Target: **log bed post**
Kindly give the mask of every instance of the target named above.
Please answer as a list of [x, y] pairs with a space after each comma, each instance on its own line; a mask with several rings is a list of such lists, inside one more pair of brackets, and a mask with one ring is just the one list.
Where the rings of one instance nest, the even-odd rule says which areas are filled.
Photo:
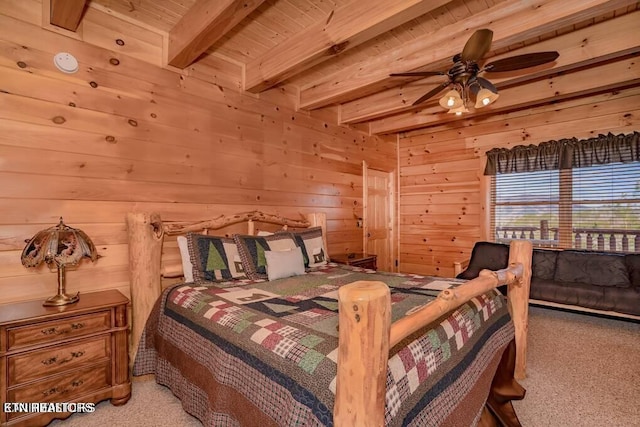
[[339, 297], [339, 335], [338, 366], [336, 390], [336, 399], [334, 407], [334, 423], [335, 427], [367, 426], [376, 427], [385, 425], [385, 405], [386, 381], [389, 346], [389, 329], [391, 322], [391, 308], [390, 291], [385, 283], [377, 281], [357, 281], [341, 287], [338, 291]]
[[509, 311], [513, 320], [515, 331], [516, 354], [515, 379], [522, 379], [526, 378], [526, 359], [528, 327], [528, 310], [531, 275], [532, 253], [532, 242], [525, 240], [512, 240], [510, 244], [509, 257], [509, 264], [520, 263], [525, 267], [522, 276], [518, 282], [508, 284], [508, 303]]
[[132, 311], [132, 333], [130, 343], [130, 365], [133, 365], [139, 342], [148, 317], [151, 310], [161, 293], [161, 261], [162, 243], [164, 233], [159, 213], [129, 212], [126, 217], [128, 232], [130, 283], [130, 288]]

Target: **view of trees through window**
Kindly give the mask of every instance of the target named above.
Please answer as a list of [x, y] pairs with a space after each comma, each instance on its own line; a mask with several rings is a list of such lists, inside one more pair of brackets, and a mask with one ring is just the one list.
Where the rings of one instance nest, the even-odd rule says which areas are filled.
[[559, 170], [497, 175], [493, 177], [492, 212], [492, 227], [496, 241], [505, 242], [515, 238], [530, 239], [538, 246], [629, 252], [640, 252], [640, 162], [628, 163], [617, 163], [559, 171]]

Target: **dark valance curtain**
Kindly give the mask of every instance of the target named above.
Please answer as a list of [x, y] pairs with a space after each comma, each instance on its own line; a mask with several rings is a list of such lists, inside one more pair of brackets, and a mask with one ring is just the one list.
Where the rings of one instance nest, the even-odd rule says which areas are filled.
[[487, 152], [487, 162], [484, 174], [489, 175], [562, 169], [586, 167], [601, 164], [640, 161], [640, 132], [635, 132], [628, 134], [621, 134], [617, 135], [609, 134], [587, 139], [579, 140], [575, 138], [544, 142], [538, 145], [518, 146], [509, 149], [503, 148], [493, 149]]

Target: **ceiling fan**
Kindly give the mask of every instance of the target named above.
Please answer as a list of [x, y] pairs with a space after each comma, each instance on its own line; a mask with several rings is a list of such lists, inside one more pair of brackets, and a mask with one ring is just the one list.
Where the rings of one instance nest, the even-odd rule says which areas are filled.
[[499, 97], [497, 88], [488, 80], [478, 75], [484, 72], [507, 72], [536, 66], [551, 62], [558, 58], [559, 53], [554, 51], [531, 53], [504, 58], [481, 66], [482, 57], [489, 51], [492, 42], [493, 32], [488, 29], [482, 29], [475, 31], [465, 44], [462, 52], [453, 57], [453, 66], [447, 71], [421, 71], [389, 74], [392, 76], [429, 76], [444, 75], [449, 79], [415, 101], [413, 105], [419, 104], [433, 97], [448, 87], [452, 87], [439, 101], [440, 105], [452, 113], [461, 114], [468, 111], [467, 104], [475, 99], [474, 108], [481, 108], [494, 102]]

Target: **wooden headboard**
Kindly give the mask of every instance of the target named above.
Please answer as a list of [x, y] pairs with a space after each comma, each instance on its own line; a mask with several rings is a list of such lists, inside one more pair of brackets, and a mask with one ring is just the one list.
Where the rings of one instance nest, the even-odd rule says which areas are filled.
[[140, 338], [151, 309], [163, 290], [163, 279], [174, 279], [169, 283], [174, 283], [176, 278], [183, 277], [182, 265], [175, 239], [177, 235], [195, 232], [207, 234], [214, 229], [216, 235], [246, 234], [253, 235], [260, 229], [269, 230], [261, 227], [265, 224], [286, 229], [290, 227], [294, 229], [322, 226], [325, 248], [327, 247], [326, 234], [326, 215], [322, 213], [314, 213], [303, 215], [296, 219], [286, 218], [282, 216], [255, 211], [251, 211], [229, 215], [221, 215], [213, 219], [193, 222], [175, 221], [163, 221], [158, 213], [142, 212], [131, 212], [127, 214], [126, 220], [128, 232], [129, 256], [129, 266], [131, 274], [130, 286], [132, 314], [132, 332], [130, 344], [130, 361], [133, 362]]

